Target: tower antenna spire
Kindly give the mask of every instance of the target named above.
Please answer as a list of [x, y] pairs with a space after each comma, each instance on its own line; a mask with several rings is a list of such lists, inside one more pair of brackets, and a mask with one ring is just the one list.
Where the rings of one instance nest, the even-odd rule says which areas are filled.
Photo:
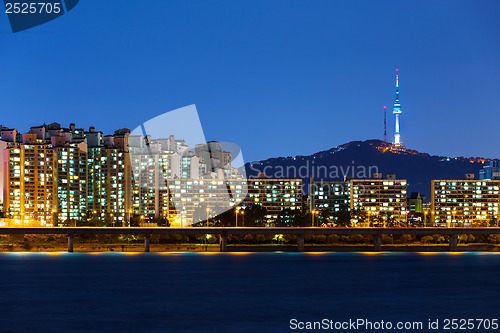
[[386, 106], [384, 106], [384, 138], [383, 140], [386, 144], [388, 141], [387, 137], [386, 122]]
[[394, 140], [394, 145], [397, 147], [402, 147], [402, 145], [400, 137], [400, 124], [399, 119], [402, 112], [402, 111], [399, 98], [399, 84], [398, 73], [398, 69], [396, 69], [396, 95], [394, 104], [393, 109], [393, 113], [395, 117], [395, 121]]

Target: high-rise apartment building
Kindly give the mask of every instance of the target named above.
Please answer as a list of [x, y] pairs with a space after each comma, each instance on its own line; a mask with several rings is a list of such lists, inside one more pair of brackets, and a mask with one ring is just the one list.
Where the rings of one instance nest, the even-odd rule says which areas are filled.
[[57, 209], [57, 192], [55, 176], [56, 172], [54, 155], [54, 151], [51, 146], [42, 140], [36, 138], [35, 134], [27, 133], [23, 135], [23, 143], [12, 142], [8, 145], [4, 144], [4, 148], [2, 152], [3, 171], [3, 186], [4, 214], [9, 218], [19, 221], [31, 220], [32, 221], [39, 221], [41, 225], [53, 225], [56, 219]]
[[132, 187], [131, 184], [131, 170], [129, 154], [128, 152], [115, 146], [100, 146], [98, 147], [88, 147], [88, 157], [87, 161], [88, 173], [88, 198], [87, 203], [89, 212], [98, 217], [102, 220], [121, 225], [125, 224], [130, 216]]
[[[0, 127], [0, 171], [2, 175], [0, 185], [6, 215], [14, 220], [34, 222], [49, 226], [71, 225], [96, 219], [105, 225], [127, 225], [132, 215], [139, 215], [144, 219], [168, 217], [172, 224], [185, 226], [217, 215], [235, 206], [261, 205], [269, 211], [268, 218], [273, 219], [282, 210], [300, 210], [302, 205], [302, 181], [293, 179], [256, 179], [248, 180], [232, 166], [232, 153], [225, 150], [225, 146], [215, 141], [196, 146], [195, 151], [190, 151], [184, 140], [178, 140], [173, 136], [163, 139], [131, 135], [128, 129], [117, 130], [113, 135], [104, 135], [91, 126], [87, 132], [70, 123], [69, 128], [62, 128], [57, 122], [47, 125], [35, 126], [21, 136], [17, 130]], [[233, 152], [240, 148], [231, 146]]]
[[200, 175], [205, 175], [205, 166], [193, 152], [189, 151], [189, 147], [185, 144], [184, 140], [176, 140], [173, 134], [166, 139], [151, 139], [149, 136], [145, 137], [134, 135], [129, 136], [129, 144], [132, 173], [133, 200], [132, 209], [133, 213], [149, 218], [167, 217], [169, 215], [168, 198], [168, 186], [167, 181], [173, 179], [201, 179]]
[[168, 193], [168, 187], [166, 180], [171, 178], [171, 160], [172, 154], [159, 152], [155, 154], [131, 154], [132, 180], [132, 186], [133, 190], [132, 197], [133, 202], [132, 209], [134, 214], [143, 215], [149, 217], [158, 217], [163, 216], [168, 209], [168, 203], [165, 199]]
[[79, 220], [83, 220], [87, 215], [87, 146], [86, 142], [74, 143], [66, 143], [62, 140], [58, 141], [64, 137], [51, 137], [55, 169], [56, 198], [57, 202], [55, 209], [56, 223], [63, 222], [70, 225]]
[[39, 223], [43, 225], [76, 225], [76, 221], [84, 221], [88, 217], [99, 217], [101, 220], [121, 224], [130, 216], [131, 202], [131, 172], [127, 141], [128, 129], [118, 131], [112, 136], [104, 136], [91, 127], [87, 133], [71, 124], [69, 128], [61, 128], [58, 123], [32, 127], [29, 133], [22, 134], [22, 141], [16, 130], [0, 129], [2, 139], [0, 143], [2, 180], [1, 184], [4, 201], [4, 211], [9, 218], [31, 224]]
[[[211, 192], [213, 200], [226, 201], [222, 196], [217, 186], [222, 186], [227, 179], [234, 179], [237, 172], [231, 165], [231, 153], [222, 150], [220, 143], [214, 142], [196, 145], [194, 152], [190, 151], [184, 140], [178, 140], [173, 135], [163, 139], [153, 139], [149, 136], [131, 135], [129, 139], [129, 146], [131, 159], [133, 192], [133, 212], [147, 218], [169, 217], [173, 221], [176, 216], [180, 224], [187, 225], [192, 223], [192, 214], [197, 208], [197, 202], [201, 202], [209, 197]], [[178, 184], [173, 184], [174, 180], [187, 180], [188, 184], [182, 181]], [[183, 188], [181, 194], [177, 190], [179, 185]], [[208, 180], [214, 180], [216, 184], [209, 184]], [[180, 197], [188, 198], [181, 203]], [[168, 190], [170, 185], [173, 191]], [[198, 196], [199, 200], [192, 197]]]

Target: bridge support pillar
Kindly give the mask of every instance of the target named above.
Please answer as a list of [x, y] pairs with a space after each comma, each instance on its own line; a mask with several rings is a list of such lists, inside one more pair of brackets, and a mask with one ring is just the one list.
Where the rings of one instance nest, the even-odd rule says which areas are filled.
[[220, 252], [227, 252], [227, 245], [228, 237], [226, 233], [220, 235]]
[[449, 251], [452, 252], [457, 252], [458, 250], [458, 235], [454, 234], [449, 236]]
[[304, 252], [305, 246], [304, 247], [305, 242], [304, 237], [305, 239], [304, 234], [301, 234], [297, 235], [297, 252]]
[[144, 237], [144, 248], [145, 246], [144, 251], [146, 252], [150, 252], [150, 239], [151, 235], [147, 234], [145, 234]]
[[374, 252], [380, 252], [381, 250], [382, 239], [382, 235], [380, 234], [375, 234], [374, 237]]
[[74, 236], [73, 234], [69, 234], [68, 237], [68, 251], [69, 253], [73, 252], [73, 248]]

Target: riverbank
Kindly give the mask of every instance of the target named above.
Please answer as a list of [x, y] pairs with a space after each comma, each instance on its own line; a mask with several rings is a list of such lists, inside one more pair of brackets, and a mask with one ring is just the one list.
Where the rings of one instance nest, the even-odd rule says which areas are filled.
[[5, 233], [0, 236], [0, 252], [55, 252], [59, 251], [80, 252], [170, 252], [323, 252], [376, 252], [380, 251], [401, 252], [443, 252], [447, 251], [482, 252], [500, 252], [500, 228], [389, 228], [366, 228], [354, 229], [316, 228], [190, 228], [179, 229], [165, 228], [7, 228], [0, 231]]
[[[74, 252], [144, 252], [144, 244], [82, 244], [80, 245], [74, 244]], [[220, 246], [216, 244], [150, 244], [150, 252], [220, 252]], [[10, 244], [0, 244], [0, 252], [68, 252], [67, 244], [31, 244], [27, 247], [25, 244], [14, 243]], [[313, 244], [309, 245], [305, 245], [305, 252], [373, 252], [373, 245], [363, 244], [352, 245], [344, 244], [327, 245], [321, 244]], [[298, 247], [291, 245], [262, 244], [256, 245], [247, 245], [239, 244], [237, 245], [228, 245], [227, 252], [296, 252]], [[387, 252], [449, 252], [449, 246], [445, 245], [425, 245], [415, 244], [403, 245], [405, 244], [382, 246], [382, 251]], [[500, 245], [484, 244], [464, 244], [458, 246], [458, 252], [500, 252]]]

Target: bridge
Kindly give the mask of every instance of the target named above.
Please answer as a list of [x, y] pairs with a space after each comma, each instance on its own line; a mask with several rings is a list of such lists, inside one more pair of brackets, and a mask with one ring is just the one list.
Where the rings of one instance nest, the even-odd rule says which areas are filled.
[[458, 236], [462, 234], [481, 235], [487, 235], [500, 234], [500, 228], [455, 228], [438, 228], [434, 227], [428, 228], [349, 228], [279, 227], [275, 228], [259, 227], [197, 227], [175, 228], [162, 227], [148, 228], [106, 227], [21, 227], [17, 228], [4, 227], [0, 229], [0, 235], [31, 234], [41, 235], [52, 234], [67, 235], [68, 241], [68, 252], [73, 252], [74, 235], [135, 235], [144, 236], [144, 252], [150, 252], [150, 235], [199, 235], [208, 234], [220, 236], [220, 252], [228, 252], [228, 235], [271, 235], [280, 234], [297, 236], [297, 252], [304, 252], [305, 235], [372, 235], [374, 239], [373, 251], [378, 252], [382, 250], [382, 235], [440, 235], [449, 237], [449, 251], [456, 252], [458, 248]]

